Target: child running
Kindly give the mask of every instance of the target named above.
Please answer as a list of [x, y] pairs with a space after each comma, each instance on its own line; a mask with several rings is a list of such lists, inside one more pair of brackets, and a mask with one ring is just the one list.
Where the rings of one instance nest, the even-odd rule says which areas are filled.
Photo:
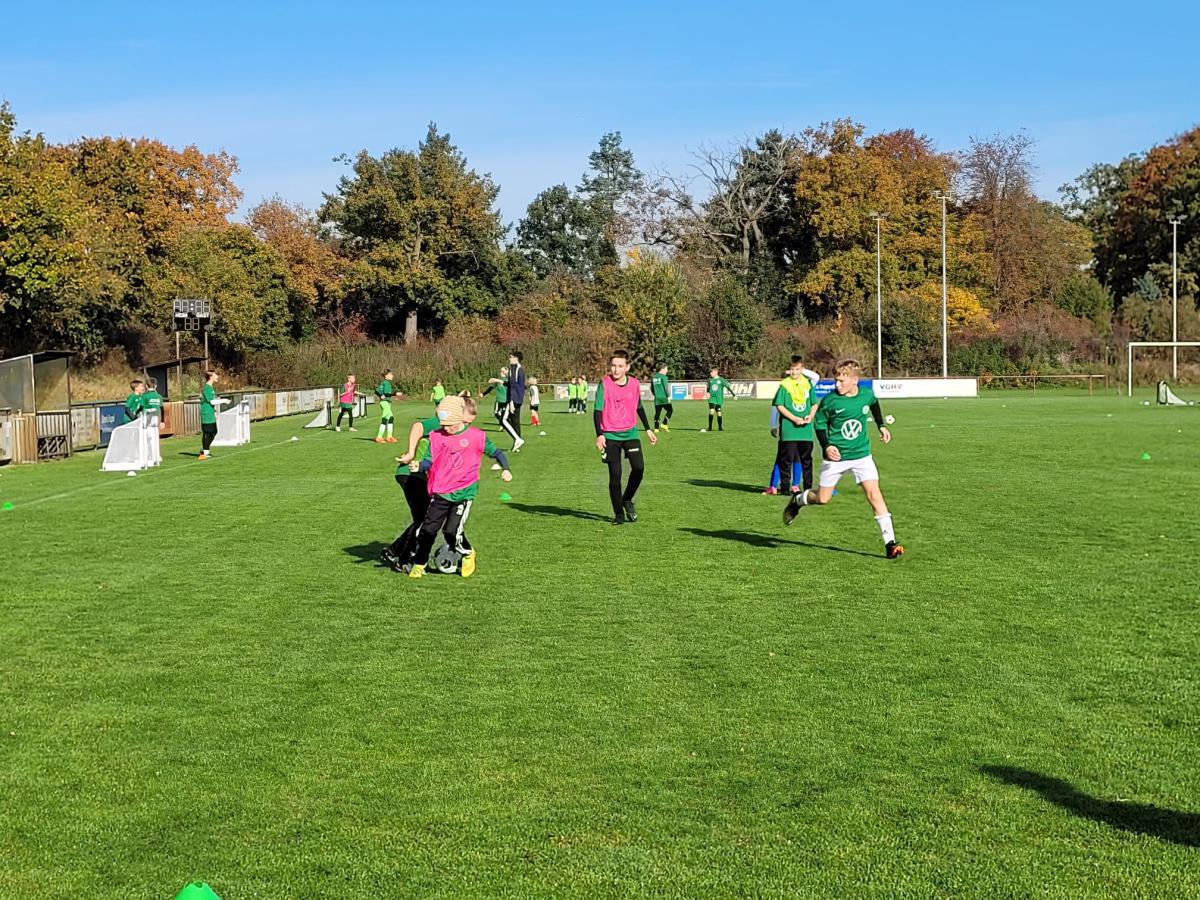
[[507, 367], [502, 367], [499, 372], [499, 377], [489, 378], [488, 385], [482, 392], [483, 397], [494, 391], [496, 396], [493, 413], [498, 425], [503, 428], [503, 422], [508, 402], [508, 379], [509, 371]]
[[668, 366], [661, 363], [651, 380], [655, 414], [654, 415], [654, 431], [660, 429], [669, 433], [669, 421], [673, 414], [673, 405], [670, 400], [670, 392], [668, 378]]
[[374, 390], [379, 402], [381, 411], [381, 420], [378, 433], [374, 441], [378, 443], [397, 443], [393, 433], [394, 425], [394, 418], [391, 400], [395, 393], [393, 378], [393, 372], [389, 369], [384, 372], [381, 382]]
[[723, 404], [726, 391], [737, 399], [728, 381], [719, 375], [718, 367], [713, 367], [710, 371], [710, 377], [707, 384], [707, 389], [709, 409], [708, 418], [708, 431], [712, 431], [715, 414], [718, 431], [723, 431]]
[[440, 378], [435, 381], [430, 398], [436, 408], [445, 397], [447, 392]]
[[840, 478], [846, 472], [852, 472], [857, 483], [861, 485], [879, 526], [888, 559], [896, 559], [904, 553], [904, 547], [896, 541], [891, 515], [881, 493], [877, 468], [872, 456], [866, 418], [872, 416], [885, 445], [891, 441], [891, 433], [885, 425], [879, 403], [872, 390], [859, 387], [861, 368], [857, 361], [846, 359], [835, 365], [836, 390], [822, 399], [816, 412], [815, 431], [824, 455], [817, 491], [807, 490], [794, 494], [783, 514], [784, 525], [790, 525], [805, 506], [828, 504]]
[[540, 426], [539, 410], [540, 402], [540, 391], [537, 378], [530, 378], [528, 381], [528, 393], [531, 417], [531, 426]]
[[[431, 465], [428, 477], [429, 505], [417, 536], [417, 545], [409, 573], [410, 578], [423, 577], [439, 529], [450, 548], [462, 556], [461, 575], [469, 578], [476, 570], [477, 554], [466, 539], [464, 531], [478, 487], [480, 462], [486, 453], [502, 464], [502, 479], [506, 482], [513, 480], [504, 452], [495, 447], [483, 431], [470, 425], [477, 415], [474, 403], [468, 398], [446, 397], [438, 407], [440, 427], [429, 434]], [[407, 454], [401, 461], [412, 462]]]
[[356, 375], [348, 374], [346, 383], [342, 387], [339, 394], [340, 408], [334, 431], [340, 432], [343, 416], [349, 416], [349, 432], [356, 432], [357, 430], [354, 426], [354, 410], [357, 397], [363, 396], [357, 389]]
[[[638, 520], [634, 499], [644, 473], [644, 462], [637, 427], [639, 420], [652, 445], [656, 444], [657, 436], [651, 428], [641, 401], [640, 386], [638, 380], [629, 376], [629, 358], [626, 350], [615, 350], [610, 359], [610, 373], [597, 386], [594, 419], [597, 446], [609, 468], [609, 495], [614, 514], [613, 525], [620, 525]], [[631, 469], [628, 483], [622, 492], [622, 453], [629, 461]]]

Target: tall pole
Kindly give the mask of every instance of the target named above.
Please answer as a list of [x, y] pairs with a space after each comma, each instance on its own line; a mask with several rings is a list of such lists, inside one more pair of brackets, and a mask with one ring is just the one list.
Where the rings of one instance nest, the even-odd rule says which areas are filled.
[[[1172, 342], [1178, 342], [1177, 311], [1177, 231], [1181, 218], [1176, 217], [1169, 220], [1173, 227], [1172, 270]], [[1178, 347], [1172, 347], [1173, 361], [1173, 372], [1172, 381], [1178, 381]]]
[[942, 224], [942, 378], [948, 378], [948, 341], [947, 336], [948, 332], [947, 323], [948, 316], [947, 309], [947, 273], [946, 202], [953, 199], [951, 196], [941, 191], [936, 191], [934, 196], [941, 200]]
[[881, 270], [881, 220], [885, 217], [881, 214], [873, 213], [876, 223], [877, 289], [877, 379], [882, 379], [883, 375], [882, 360], [882, 313]]

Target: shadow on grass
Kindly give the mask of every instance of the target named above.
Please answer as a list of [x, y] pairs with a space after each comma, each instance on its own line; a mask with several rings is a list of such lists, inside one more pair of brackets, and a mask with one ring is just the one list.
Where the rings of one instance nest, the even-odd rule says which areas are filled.
[[698, 487], [713, 488], [740, 492], [761, 494], [763, 490], [761, 486], [750, 484], [740, 483], [722, 480], [704, 479], [688, 479], [686, 483]]
[[380, 553], [385, 547], [390, 546], [390, 542], [374, 541], [374, 542], [344, 548], [344, 552], [356, 559], [357, 563], [375, 563], [381, 567], [385, 567], [380, 559]]
[[980, 768], [981, 772], [997, 780], [1038, 793], [1043, 799], [1056, 805], [1079, 817], [1099, 822], [1116, 829], [1152, 836], [1161, 840], [1190, 847], [1200, 847], [1200, 814], [1173, 810], [1146, 804], [1099, 799], [1081, 792], [1067, 781], [1014, 767], [986, 765]]
[[537, 515], [563, 517], [569, 517], [588, 520], [607, 521], [608, 517], [595, 513], [558, 506], [529, 504], [514, 502], [508, 502], [507, 507], [526, 513]]
[[785, 546], [795, 546], [861, 556], [869, 558], [886, 559], [883, 553], [872, 553], [848, 548], [824, 545], [804, 541], [787, 539], [765, 533], [741, 531], [729, 529], [710, 530], [688, 527], [684, 527], [679, 530], [703, 537], [735, 541], [762, 548], [775, 548]]

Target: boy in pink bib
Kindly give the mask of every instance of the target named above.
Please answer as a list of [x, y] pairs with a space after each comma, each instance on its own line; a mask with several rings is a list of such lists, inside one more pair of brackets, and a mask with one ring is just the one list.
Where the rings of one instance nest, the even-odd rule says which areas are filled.
[[429, 505], [417, 536], [417, 544], [409, 577], [423, 577], [436, 536], [440, 530], [449, 548], [462, 556], [461, 575], [469, 578], [476, 569], [476, 553], [467, 540], [464, 531], [478, 488], [480, 464], [484, 455], [494, 458], [502, 467], [501, 477], [507, 483], [512, 477], [505, 453], [495, 447], [483, 431], [469, 426], [478, 414], [472, 398], [447, 397], [438, 405], [437, 416], [441, 426], [428, 434], [431, 461], [428, 477]]
[[[637, 520], [634, 498], [644, 475], [644, 464], [637, 426], [639, 420], [652, 446], [657, 440], [641, 402], [641, 388], [638, 380], [629, 376], [629, 360], [627, 350], [616, 350], [610, 358], [610, 374], [603, 379], [597, 388], [593, 415], [597, 446], [609, 467], [609, 492], [614, 515], [613, 525], [620, 525]], [[622, 491], [622, 453], [630, 463], [631, 471], [628, 483]]]

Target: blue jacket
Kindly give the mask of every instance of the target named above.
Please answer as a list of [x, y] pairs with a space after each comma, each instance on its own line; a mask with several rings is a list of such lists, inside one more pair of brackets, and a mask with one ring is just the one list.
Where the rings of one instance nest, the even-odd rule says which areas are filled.
[[526, 383], [525, 371], [523, 365], [518, 364], [510, 367], [508, 378], [508, 401], [516, 407], [522, 406], [525, 397]]

